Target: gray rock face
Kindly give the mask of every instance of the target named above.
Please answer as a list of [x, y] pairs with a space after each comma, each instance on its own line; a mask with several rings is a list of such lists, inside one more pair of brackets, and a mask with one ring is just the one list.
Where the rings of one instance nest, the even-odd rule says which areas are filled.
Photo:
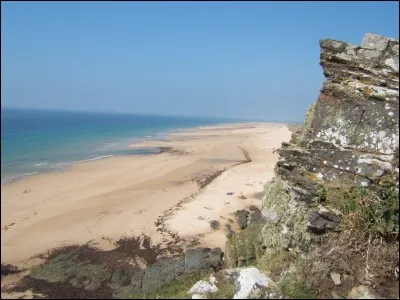
[[[144, 270], [129, 271], [125, 271], [125, 274], [132, 274], [130, 284], [119, 292], [117, 287], [114, 294], [116, 298], [121, 297], [121, 291], [123, 294], [130, 293], [145, 292], [156, 288], [175, 279], [179, 279], [185, 276], [194, 274], [198, 272], [202, 274], [209, 273], [218, 270], [222, 267], [222, 253], [220, 248], [216, 248], [212, 249], [208, 248], [197, 248], [186, 251], [183, 257], [163, 257], [158, 259], [156, 263]], [[121, 270], [118, 270], [113, 274], [113, 278], [121, 278]], [[116, 287], [114, 284], [109, 287]], [[124, 282], [128, 282], [125, 278]]]
[[362, 40], [361, 44], [361, 48], [373, 50], [376, 50], [380, 52], [384, 51], [387, 47], [390, 40], [392, 40], [386, 37], [371, 33], [367, 33]]
[[266, 222], [258, 241], [262, 249], [297, 247], [304, 250], [316, 238], [315, 233], [319, 234], [329, 230], [335, 230], [340, 222], [333, 216], [317, 212], [318, 202], [323, 201], [325, 184], [337, 186], [350, 186], [364, 187], [376, 184], [384, 176], [393, 176], [394, 181], [398, 183], [399, 162], [399, 41], [374, 34], [367, 33], [359, 46], [329, 39], [320, 41], [321, 50], [320, 61], [326, 79], [318, 99], [308, 110], [303, 130], [295, 134], [290, 143], [282, 143], [282, 147], [278, 149], [279, 159], [275, 167], [276, 180], [268, 185], [263, 203], [262, 214]]
[[324, 233], [329, 230], [335, 230], [339, 228], [339, 226], [340, 218], [333, 213], [334, 212], [312, 211], [309, 216], [307, 225], [310, 230], [314, 233], [316, 234], [320, 234]]

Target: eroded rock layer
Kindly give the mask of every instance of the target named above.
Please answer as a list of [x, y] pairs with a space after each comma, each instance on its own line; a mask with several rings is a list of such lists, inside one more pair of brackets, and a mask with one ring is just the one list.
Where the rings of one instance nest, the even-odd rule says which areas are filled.
[[328, 184], [332, 186], [368, 186], [378, 183], [384, 176], [391, 176], [398, 183], [399, 118], [399, 41], [374, 34], [369, 33], [364, 36], [360, 46], [328, 39], [320, 41], [321, 51], [320, 62], [326, 78], [318, 100], [309, 108], [303, 130], [293, 135], [290, 143], [284, 143], [278, 151], [279, 159], [275, 168], [276, 179], [266, 187], [266, 195], [264, 199], [262, 214], [266, 221], [259, 239], [259, 244], [264, 251], [273, 251], [277, 249], [299, 248], [304, 251], [318, 235], [328, 230], [336, 230], [339, 221], [336, 215], [320, 206], [324, 196], [324, 187]]

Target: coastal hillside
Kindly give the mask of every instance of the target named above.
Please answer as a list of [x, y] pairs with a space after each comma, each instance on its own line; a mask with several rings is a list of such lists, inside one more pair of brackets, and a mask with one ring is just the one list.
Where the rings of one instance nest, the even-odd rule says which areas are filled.
[[[29, 289], [33, 298], [50, 298], [62, 295], [73, 298], [181, 298], [204, 299], [226, 298], [230, 299], [315, 298], [355, 299], [370, 298], [399, 298], [398, 270], [399, 228], [399, 41], [367, 32], [359, 45], [328, 39], [320, 41], [321, 52], [320, 63], [326, 78], [317, 101], [309, 108], [303, 126], [293, 133], [290, 142], [286, 142], [276, 151], [279, 157], [274, 170], [274, 179], [266, 184], [261, 212], [254, 207], [237, 213], [241, 231], [230, 233], [225, 249], [194, 248], [173, 257], [162, 257], [158, 248], [143, 236], [143, 241], [122, 239], [118, 243], [118, 248], [109, 252], [95, 250], [87, 245], [65, 249], [51, 253], [44, 264], [36, 267], [17, 284], [8, 289], [8, 295], [19, 295]], [[146, 257], [147, 268], [139, 269], [116, 263], [115, 259], [129, 252]], [[4, 272], [19, 272], [8, 268], [4, 267]]]
[[275, 179], [267, 184], [262, 212], [265, 222], [252, 244], [248, 245], [245, 252], [241, 251], [240, 244], [246, 244], [249, 234], [242, 234], [228, 243], [226, 252], [230, 254], [231, 266], [239, 266], [252, 259], [265, 271], [273, 274], [281, 284], [283, 294], [290, 297], [352, 297], [351, 290], [360, 285], [360, 297], [370, 292], [366, 286], [373, 287], [381, 297], [398, 297], [398, 283], [395, 272], [398, 262], [399, 206], [398, 202], [399, 142], [399, 41], [374, 34], [366, 33], [360, 46], [328, 39], [320, 41], [321, 50], [320, 61], [326, 79], [318, 99], [308, 110], [303, 127], [292, 135], [291, 143], [283, 143], [279, 151], [279, 160], [275, 167]]

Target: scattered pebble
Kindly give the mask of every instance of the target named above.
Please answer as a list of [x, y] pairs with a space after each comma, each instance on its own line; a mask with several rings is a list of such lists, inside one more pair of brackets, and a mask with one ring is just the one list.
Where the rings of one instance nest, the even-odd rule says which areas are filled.
[[8, 225], [4, 226], [4, 230], [8, 230], [8, 228], [16, 224], [16, 223], [13, 222]]
[[331, 279], [334, 281], [335, 285], [341, 285], [341, 275], [339, 273], [331, 272], [330, 275]]

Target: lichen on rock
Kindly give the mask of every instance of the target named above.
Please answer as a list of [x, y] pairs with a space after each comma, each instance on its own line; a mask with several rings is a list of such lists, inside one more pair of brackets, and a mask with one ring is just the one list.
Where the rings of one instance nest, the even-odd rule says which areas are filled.
[[303, 249], [311, 240], [311, 236], [307, 230], [307, 222], [308, 208], [305, 202], [297, 202], [291, 198], [290, 193], [284, 188], [285, 182], [279, 177], [274, 181], [269, 183], [266, 189], [266, 193], [263, 204], [262, 214], [265, 219], [265, 223], [259, 237], [259, 244], [262, 249], [286, 249], [298, 247]]

